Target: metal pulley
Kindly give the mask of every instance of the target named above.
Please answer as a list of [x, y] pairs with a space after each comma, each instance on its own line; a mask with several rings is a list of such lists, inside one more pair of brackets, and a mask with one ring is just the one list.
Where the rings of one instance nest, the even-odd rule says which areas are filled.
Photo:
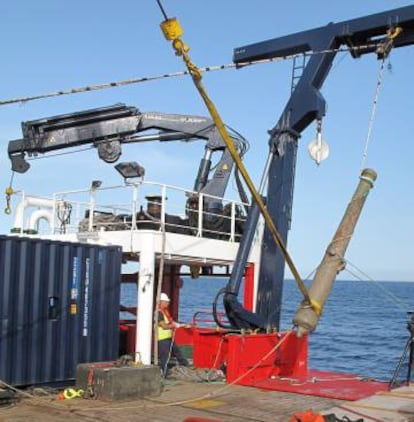
[[308, 152], [311, 157], [316, 163], [318, 165], [329, 156], [329, 147], [327, 143], [322, 139], [322, 129], [321, 120], [317, 120], [317, 134], [316, 139], [310, 142], [308, 146]]

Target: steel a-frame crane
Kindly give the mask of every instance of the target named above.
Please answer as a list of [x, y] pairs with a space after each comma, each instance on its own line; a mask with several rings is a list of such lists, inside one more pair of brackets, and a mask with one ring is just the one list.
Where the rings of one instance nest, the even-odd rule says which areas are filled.
[[[267, 172], [268, 184], [266, 201], [268, 210], [274, 221], [284, 243], [286, 244], [290, 225], [297, 151], [300, 134], [310, 123], [323, 117], [326, 111], [326, 103], [320, 91], [339, 48], [344, 45], [348, 47], [352, 57], [357, 58], [363, 55], [373, 53], [380, 59], [385, 58], [391, 49], [414, 44], [414, 6], [409, 6], [337, 23], [331, 23], [326, 26], [236, 48], [233, 59], [236, 64], [240, 65], [259, 60], [277, 58], [309, 52], [317, 53], [311, 55], [276, 125], [270, 130], [269, 151], [269, 166]], [[224, 303], [231, 325], [235, 328], [279, 329], [284, 271], [284, 257], [275, 244], [270, 232], [265, 229], [262, 247], [259, 281], [255, 313], [245, 310], [237, 300], [237, 294], [239, 290], [253, 237], [252, 232], [256, 226], [259, 213], [253, 206], [246, 225], [232, 275], [224, 291]]]

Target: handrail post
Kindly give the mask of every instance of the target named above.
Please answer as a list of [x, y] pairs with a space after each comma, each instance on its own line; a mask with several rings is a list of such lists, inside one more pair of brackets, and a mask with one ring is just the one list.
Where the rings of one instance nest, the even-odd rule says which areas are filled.
[[95, 194], [95, 189], [90, 189], [90, 193], [89, 212], [88, 227], [88, 231], [91, 232], [93, 231], [93, 219], [95, 207], [95, 199], [96, 201]]
[[161, 193], [162, 197], [161, 202], [161, 230], [165, 231], [165, 225], [166, 201], [167, 198], [166, 193], [166, 185], [162, 185]]
[[131, 228], [132, 230], [136, 230], [137, 229], [136, 220], [137, 209], [138, 191], [138, 187], [136, 183], [133, 183], [132, 186], [133, 190], [132, 195], [133, 193], [132, 204], [132, 213]]
[[57, 202], [57, 198], [55, 194], [54, 194], [53, 198], [52, 217], [51, 228], [50, 226], [51, 233], [49, 234], [55, 234], [56, 232], [56, 216], [57, 208], [56, 206]]
[[230, 241], [234, 242], [235, 240], [235, 228], [236, 224], [235, 220], [236, 216], [235, 209], [235, 203], [233, 200], [231, 203], [231, 226]]
[[198, 231], [197, 235], [198, 237], [202, 237], [203, 227], [203, 194], [200, 193], [199, 197], [198, 198]]

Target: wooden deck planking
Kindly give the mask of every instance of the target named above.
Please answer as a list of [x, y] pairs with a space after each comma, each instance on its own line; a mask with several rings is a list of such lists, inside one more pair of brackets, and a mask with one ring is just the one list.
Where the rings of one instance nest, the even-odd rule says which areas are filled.
[[343, 404], [339, 407], [334, 407], [331, 411], [340, 417], [347, 416], [349, 419], [354, 420], [362, 417], [367, 422], [373, 421], [390, 422], [414, 422], [414, 383], [409, 386], [405, 386], [388, 392], [382, 392], [367, 398], [359, 400], [355, 402], [348, 402]]
[[75, 399], [68, 401], [57, 401], [49, 399], [24, 400], [16, 406], [6, 409], [0, 410], [0, 421], [8, 422], [39, 421], [51, 422], [70, 421], [88, 421], [97, 420], [109, 422], [116, 421], [122, 422], [127, 421], [183, 421], [186, 417], [193, 416], [208, 418], [226, 422], [240, 421], [244, 422], [274, 422], [287, 420], [294, 412], [311, 408], [319, 411], [343, 403], [343, 401], [297, 394], [259, 390], [254, 388], [221, 384], [187, 383], [181, 381], [166, 386], [161, 396], [150, 400], [119, 401], [107, 402], [92, 400]]
[[388, 392], [383, 392], [355, 402], [290, 393], [255, 389], [251, 387], [231, 386], [224, 384], [191, 383], [182, 381], [166, 384], [162, 395], [153, 399], [107, 402], [96, 400], [77, 399], [65, 401], [57, 401], [55, 397], [38, 398], [23, 400], [15, 406], [0, 409], [0, 422], [48, 422], [99, 421], [108, 422], [147, 421], [161, 422], [182, 421], [187, 417], [202, 417], [224, 422], [286, 422], [296, 412], [310, 409], [325, 414], [333, 413], [340, 418], [347, 416], [351, 421], [363, 417], [365, 422], [377, 421], [386, 422], [414, 422], [414, 384]]

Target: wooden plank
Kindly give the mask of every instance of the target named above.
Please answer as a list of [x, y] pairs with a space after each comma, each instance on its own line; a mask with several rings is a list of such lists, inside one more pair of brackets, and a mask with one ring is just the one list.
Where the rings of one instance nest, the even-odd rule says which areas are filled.
[[[271, 391], [265, 391], [249, 387], [237, 386], [231, 386], [224, 384], [180, 382], [172, 384], [167, 384], [161, 396], [151, 400], [133, 400], [118, 402], [106, 402], [94, 400], [76, 399], [65, 401], [55, 401], [51, 402], [51, 398], [31, 400], [24, 400], [16, 406], [1, 411], [1, 420], [7, 422], [20, 422], [24, 420], [35, 420], [65, 422], [72, 420], [86, 421], [103, 420], [107, 422], [124, 421], [181, 421], [190, 416], [201, 417], [231, 422], [235, 421], [248, 422], [271, 422], [287, 420], [293, 413], [311, 408], [315, 411], [320, 411], [342, 403], [343, 401], [304, 395]], [[207, 406], [199, 406], [200, 403]]]
[[382, 392], [367, 398], [353, 402], [346, 403], [328, 410], [323, 414], [333, 413], [341, 418], [345, 416], [352, 420], [358, 417], [364, 417], [367, 421], [402, 422], [414, 421], [414, 388], [411, 383], [410, 386], [401, 387], [389, 392]]

